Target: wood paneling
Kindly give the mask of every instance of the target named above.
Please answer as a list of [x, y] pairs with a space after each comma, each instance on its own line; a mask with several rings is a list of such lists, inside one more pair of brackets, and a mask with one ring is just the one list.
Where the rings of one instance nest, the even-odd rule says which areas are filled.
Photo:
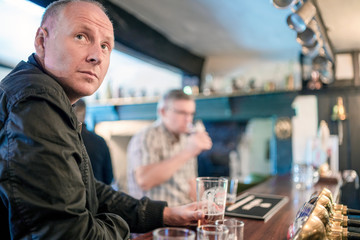
[[339, 90], [333, 89], [317, 95], [318, 97], [318, 111], [319, 121], [324, 120], [328, 123], [331, 134], [338, 135], [339, 133], [338, 122], [331, 119], [332, 110], [337, 101], [337, 97], [342, 97], [347, 114], [347, 120], [342, 121], [343, 129], [343, 141], [339, 148], [339, 166], [340, 170], [352, 169], [360, 173], [360, 149], [358, 145], [360, 141], [360, 91], [354, 87], [351, 89], [346, 90], [338, 89]]

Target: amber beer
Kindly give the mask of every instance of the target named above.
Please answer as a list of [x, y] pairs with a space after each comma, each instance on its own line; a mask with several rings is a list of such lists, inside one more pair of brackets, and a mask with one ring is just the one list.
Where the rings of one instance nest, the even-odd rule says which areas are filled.
[[226, 207], [230, 206], [231, 205], [235, 203], [227, 201], [226, 203]]
[[204, 219], [202, 220], [198, 220], [198, 226], [205, 225], [215, 225], [215, 222], [218, 220], [223, 220], [224, 216], [224, 214], [220, 212], [219, 213], [211, 214], [204, 214]]

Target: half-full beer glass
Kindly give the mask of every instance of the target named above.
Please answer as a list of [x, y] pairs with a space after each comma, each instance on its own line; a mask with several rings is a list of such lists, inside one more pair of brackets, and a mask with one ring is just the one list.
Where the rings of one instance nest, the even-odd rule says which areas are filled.
[[199, 177], [196, 179], [196, 183], [197, 201], [198, 207], [203, 213], [205, 217], [203, 220], [199, 220], [198, 226], [206, 224], [215, 224], [215, 220], [222, 220], [224, 217], [226, 202], [227, 189], [228, 179], [221, 177]]

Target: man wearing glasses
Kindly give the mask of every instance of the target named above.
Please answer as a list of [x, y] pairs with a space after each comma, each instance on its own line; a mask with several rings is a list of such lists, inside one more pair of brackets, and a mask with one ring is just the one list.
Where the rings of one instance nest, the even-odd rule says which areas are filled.
[[157, 107], [159, 119], [152, 124], [135, 135], [131, 140], [128, 146], [127, 156], [128, 172], [127, 170], [129, 194], [138, 198], [143, 196], [147, 196], [155, 200], [160, 200], [167, 201], [170, 206], [176, 206], [188, 203], [196, 200], [196, 194], [195, 179], [197, 175], [197, 161], [196, 157], [204, 150], [209, 150], [212, 146], [212, 141], [202, 125], [202, 129], [193, 126], [193, 121], [195, 113], [195, 102], [192, 96], [186, 94], [181, 90], [169, 90], [162, 98], [159, 102]]

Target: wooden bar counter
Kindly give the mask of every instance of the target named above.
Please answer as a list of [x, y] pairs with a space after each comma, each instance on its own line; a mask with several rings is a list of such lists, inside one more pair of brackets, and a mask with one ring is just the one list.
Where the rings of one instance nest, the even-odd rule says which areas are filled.
[[[300, 190], [296, 189], [291, 179], [291, 175], [275, 176], [264, 182], [245, 191], [252, 193], [273, 194], [287, 196], [289, 199], [287, 203], [267, 221], [249, 219], [247, 218], [237, 218], [245, 222], [244, 235], [244, 240], [287, 240], [287, 232], [290, 225], [293, 222], [297, 212], [304, 203], [308, 201], [314, 192], [320, 192], [325, 187], [331, 190], [335, 200], [338, 197], [340, 188], [341, 181], [327, 180], [320, 180], [313, 188], [305, 190]], [[152, 239], [152, 234], [151, 232], [138, 236], [132, 239], [140, 240]]]

